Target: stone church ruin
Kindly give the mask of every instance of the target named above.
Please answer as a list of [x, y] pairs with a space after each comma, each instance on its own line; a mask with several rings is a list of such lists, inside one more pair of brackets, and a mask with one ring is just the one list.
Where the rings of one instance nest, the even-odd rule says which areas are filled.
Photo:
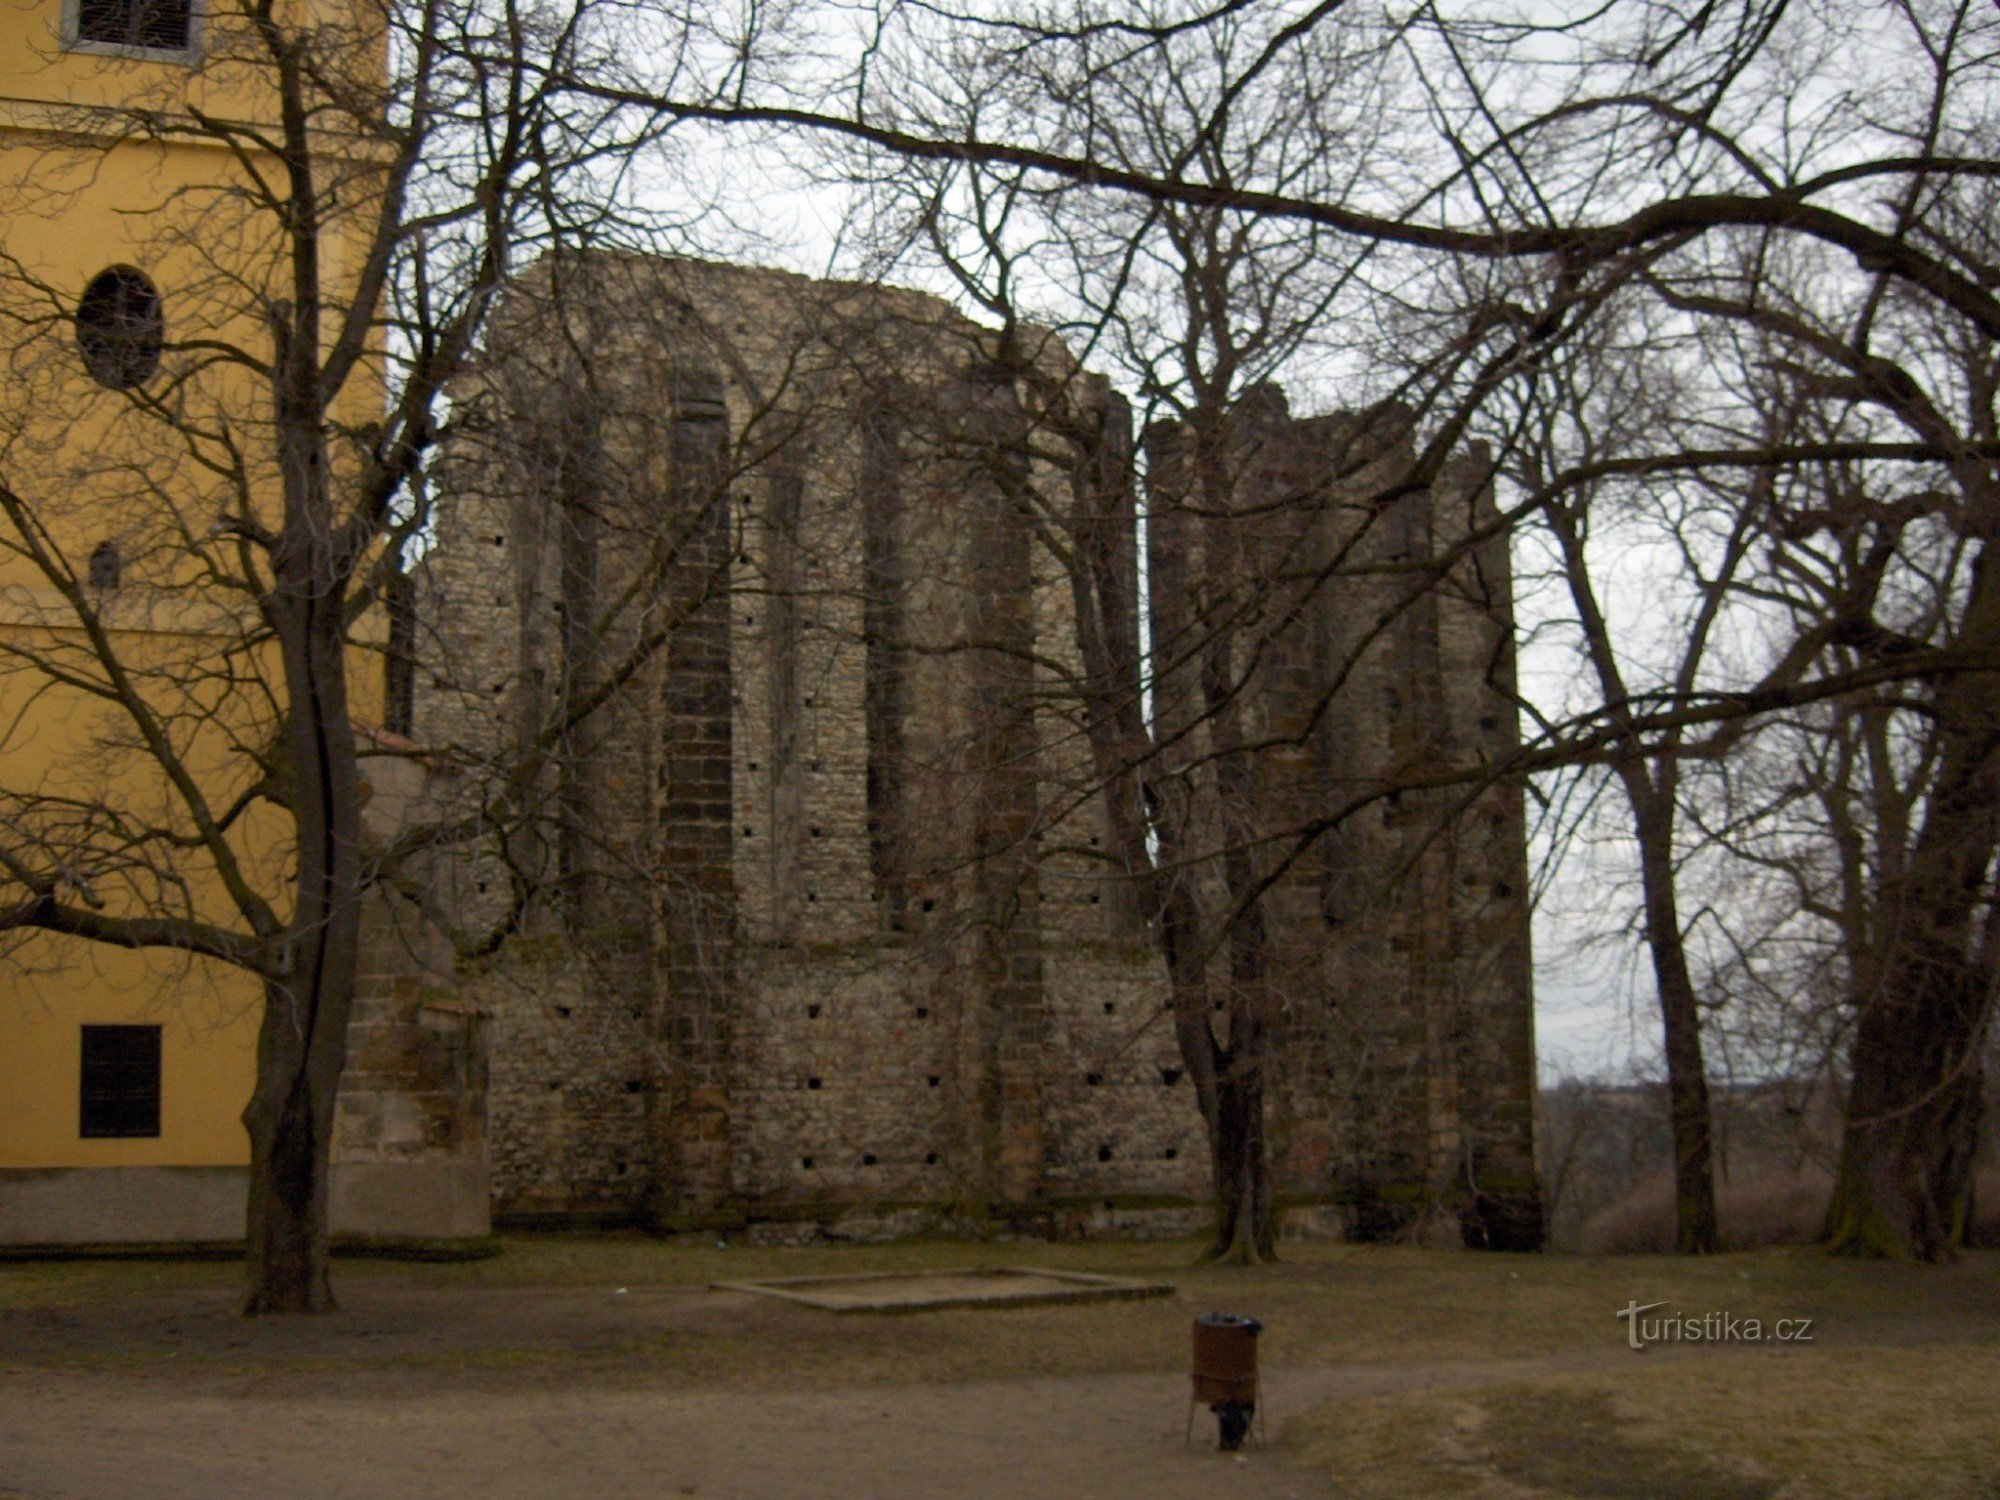
[[[1207, 1215], [1207, 1144], [1177, 1046], [1153, 918], [1116, 865], [1087, 721], [1106, 685], [1085, 680], [1063, 547], [1085, 485], [1099, 547], [1151, 606], [1101, 624], [1151, 651], [1152, 677], [1110, 686], [1149, 703], [1180, 784], [1217, 804], [1213, 845], [1180, 876], [1200, 884], [1243, 831], [1271, 876], [1262, 903], [1273, 955], [1268, 1128], [1277, 1189], [1291, 1218], [1363, 1238], [1436, 1233], [1497, 1245], [1538, 1242], [1528, 888], [1521, 788], [1503, 782], [1381, 796], [1298, 853], [1292, 831], [1420, 767], [1494, 760], [1516, 743], [1505, 537], [1478, 539], [1493, 504], [1470, 462], [1381, 496], [1411, 454], [1407, 416], [1293, 418], [1274, 389], [1252, 393], [1230, 420], [1230, 494], [1196, 483], [1189, 432], [1161, 426], [1135, 439], [1125, 405], [1043, 333], [995, 334], [919, 293], [701, 263], [592, 254], [539, 265], [510, 294], [480, 372], [454, 397], [454, 436], [435, 481], [435, 543], [414, 574], [395, 664], [394, 727], [432, 753], [431, 811], [480, 822], [478, 852], [440, 855], [430, 877], [466, 941], [458, 992], [486, 1013], [488, 1143], [496, 1215], [515, 1222], [630, 1222], [781, 1238], [955, 1228], [1033, 1233], [1192, 1229]], [[1229, 611], [1252, 662], [1234, 686], [1254, 746], [1220, 745], [1185, 643]], [[1445, 555], [1444, 584], [1410, 604], [1411, 579]]]

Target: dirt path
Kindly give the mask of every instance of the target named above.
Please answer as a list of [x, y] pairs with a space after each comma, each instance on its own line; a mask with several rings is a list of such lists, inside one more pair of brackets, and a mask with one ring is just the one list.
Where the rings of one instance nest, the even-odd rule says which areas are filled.
[[[0, 1495], [71, 1500], [186, 1500], [266, 1496], [300, 1500], [380, 1500], [420, 1495], [432, 1500], [595, 1500], [684, 1495], [740, 1500], [949, 1496], [972, 1500], [1124, 1500], [1229, 1500], [1247, 1496], [1317, 1500], [1335, 1493], [1330, 1477], [1295, 1465], [1281, 1444], [1233, 1458], [1212, 1451], [1212, 1418], [1197, 1412], [1195, 1445], [1182, 1447], [1185, 1381], [1159, 1376], [1090, 1377], [790, 1393], [596, 1392], [272, 1399], [249, 1387], [234, 1396], [179, 1396], [153, 1388], [57, 1374], [0, 1392]], [[1602, 1362], [1585, 1360], [1268, 1372], [1267, 1406], [1279, 1417], [1343, 1395], [1482, 1381]]]

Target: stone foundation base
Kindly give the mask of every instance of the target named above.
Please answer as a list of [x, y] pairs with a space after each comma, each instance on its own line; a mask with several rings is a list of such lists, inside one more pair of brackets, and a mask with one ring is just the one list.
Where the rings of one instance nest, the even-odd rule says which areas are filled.
[[484, 1238], [491, 1233], [490, 1195], [486, 1162], [447, 1159], [406, 1162], [388, 1160], [335, 1162], [330, 1189], [330, 1221], [333, 1235], [372, 1239], [450, 1240]]
[[[240, 1248], [244, 1235], [248, 1171], [240, 1167], [0, 1168], [0, 1249], [54, 1251], [130, 1247], [200, 1249]], [[369, 1161], [335, 1163], [330, 1189], [331, 1228], [334, 1235], [368, 1242], [480, 1240], [491, 1232], [485, 1163], [446, 1160], [413, 1162]]]

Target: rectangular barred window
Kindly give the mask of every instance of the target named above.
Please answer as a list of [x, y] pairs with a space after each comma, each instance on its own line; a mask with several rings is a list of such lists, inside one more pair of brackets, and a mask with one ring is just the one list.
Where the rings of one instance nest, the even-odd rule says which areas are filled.
[[74, 7], [73, 43], [184, 53], [192, 48], [193, 0], [71, 0]]
[[161, 1063], [161, 1028], [156, 1025], [86, 1025], [81, 1028], [81, 1080], [80, 1133], [83, 1138], [120, 1138], [159, 1137], [160, 1131]]

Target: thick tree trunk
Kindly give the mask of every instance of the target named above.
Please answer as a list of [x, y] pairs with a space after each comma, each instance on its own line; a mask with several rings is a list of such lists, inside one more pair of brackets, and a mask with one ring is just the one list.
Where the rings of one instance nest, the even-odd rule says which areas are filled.
[[1204, 1260], [1253, 1265], [1275, 1259], [1275, 1226], [1265, 1138], [1264, 1095], [1261, 1066], [1225, 1066], [1217, 1080], [1213, 1116], [1208, 1122], [1217, 1219], [1214, 1238]]
[[1839, 1169], [1824, 1236], [1833, 1253], [1878, 1258], [1948, 1261], [1964, 1243], [1973, 1208], [1973, 1161], [1981, 1104], [1981, 1075], [1977, 1064], [1986, 1018], [1986, 982], [1975, 966], [1946, 951], [1906, 962], [1900, 984], [1862, 1011], [1852, 1051], [1853, 1069]]
[[[1257, 872], [1247, 850], [1247, 828], [1234, 820], [1224, 819], [1236, 839], [1223, 860], [1230, 897], [1244, 903], [1229, 934], [1230, 992], [1227, 1045], [1217, 1047], [1207, 1027], [1209, 1044], [1216, 1049], [1215, 1083], [1207, 1119], [1217, 1214], [1216, 1235], [1207, 1259], [1252, 1264], [1275, 1259], [1275, 1228], [1265, 1123], [1266, 1027], [1268, 1023], [1270, 950], [1260, 899], [1247, 899]], [[1215, 773], [1223, 796], [1241, 806], [1248, 790], [1239, 782], [1240, 765], [1221, 764]], [[1233, 723], [1218, 736], [1226, 743], [1233, 742]]]
[[296, 834], [296, 903], [283, 937], [279, 977], [269, 982], [259, 1039], [257, 1083], [243, 1117], [251, 1141], [246, 1314], [316, 1313], [333, 1308], [328, 1272], [328, 1183], [334, 1115], [355, 989], [360, 933], [360, 777], [347, 693], [341, 573], [328, 561], [326, 536], [315, 528], [301, 528], [281, 540], [276, 561], [281, 585], [266, 607], [278, 637], [288, 688], [283, 744], [288, 801]]
[[332, 1101], [316, 1099], [303, 1049], [289, 1022], [301, 1012], [288, 986], [267, 986], [265, 1019], [259, 1045], [258, 1085], [244, 1117], [252, 1148], [247, 1231], [247, 1287], [243, 1310], [251, 1315], [325, 1312], [334, 1308], [329, 1275], [328, 1190]]
[[[1938, 680], [1933, 700], [1939, 756], [1923, 823], [1899, 888], [1882, 893], [1883, 952], [1871, 972], [1882, 976], [1875, 992], [1858, 996], [1842, 1151], [1824, 1237], [1833, 1253], [1926, 1261], [1949, 1260], [1963, 1242], [1971, 1211], [1971, 1158], [1978, 1134], [1980, 1048], [1992, 1008], [1992, 976], [1980, 950], [1990, 942], [1993, 919], [1988, 876], [2000, 834], [2000, 679], [1990, 672], [1962, 672]], [[1978, 561], [1957, 645], [1970, 652], [2000, 649], [2000, 576], [1984, 554]]]
[[1712, 1254], [1721, 1248], [1714, 1178], [1712, 1111], [1701, 1042], [1699, 1010], [1678, 915], [1672, 842], [1672, 787], [1654, 788], [1642, 767], [1632, 767], [1624, 777], [1633, 804], [1639, 842], [1647, 938], [1661, 1008], [1675, 1174], [1676, 1252], [1684, 1254]]

